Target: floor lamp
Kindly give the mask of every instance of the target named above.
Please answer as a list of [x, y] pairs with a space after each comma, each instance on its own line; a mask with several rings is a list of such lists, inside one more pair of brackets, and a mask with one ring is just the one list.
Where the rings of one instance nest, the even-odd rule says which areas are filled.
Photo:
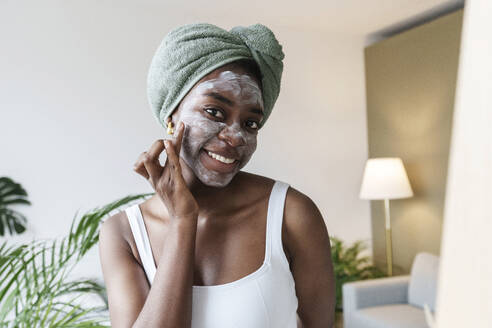
[[413, 193], [401, 158], [373, 158], [367, 160], [365, 168], [359, 197], [362, 199], [375, 200], [384, 200], [385, 212], [386, 234], [386, 251], [388, 275], [392, 277], [392, 244], [391, 233], [390, 214], [389, 199], [395, 199], [412, 197]]

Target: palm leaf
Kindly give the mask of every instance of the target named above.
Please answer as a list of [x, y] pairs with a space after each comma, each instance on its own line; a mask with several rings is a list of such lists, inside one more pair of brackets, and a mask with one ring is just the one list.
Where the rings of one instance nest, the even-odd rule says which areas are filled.
[[[125, 197], [101, 207], [96, 208], [83, 214], [79, 219], [77, 213], [74, 217], [68, 235], [60, 239], [36, 241], [16, 246], [7, 245], [7, 241], [0, 245], [0, 327], [42, 328], [47, 327], [107, 327], [108, 317], [108, 307], [105, 287], [99, 282], [94, 279], [85, 278], [74, 280], [70, 280], [70, 273], [77, 264], [98, 241], [99, 227], [104, 218], [114, 211], [134, 201], [146, 197], [152, 194], [142, 194]], [[100, 306], [83, 306], [82, 297], [94, 295], [99, 297], [104, 305]]]
[[27, 221], [25, 216], [21, 213], [8, 208], [8, 206], [19, 204], [29, 205], [31, 204], [27, 199], [27, 193], [20, 184], [7, 177], [0, 177], [0, 236], [4, 236], [8, 228], [9, 235], [20, 234], [26, 230]]

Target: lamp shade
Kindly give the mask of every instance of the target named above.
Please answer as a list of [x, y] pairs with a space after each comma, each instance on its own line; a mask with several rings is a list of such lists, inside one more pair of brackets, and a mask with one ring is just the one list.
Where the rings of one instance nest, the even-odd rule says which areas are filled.
[[399, 158], [375, 158], [367, 160], [364, 172], [360, 193], [359, 197], [363, 199], [377, 200], [384, 199], [392, 199], [412, 197], [413, 193], [402, 160]]

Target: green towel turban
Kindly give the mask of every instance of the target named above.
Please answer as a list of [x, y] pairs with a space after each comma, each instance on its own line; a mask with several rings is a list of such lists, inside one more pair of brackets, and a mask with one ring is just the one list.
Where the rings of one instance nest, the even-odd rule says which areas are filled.
[[228, 31], [208, 23], [197, 23], [180, 26], [170, 31], [161, 42], [151, 62], [147, 80], [147, 96], [153, 112], [158, 122], [165, 128], [166, 120], [184, 97], [200, 79], [217, 68], [233, 61], [241, 59], [252, 59], [258, 64], [262, 77], [262, 85], [264, 109], [264, 117], [259, 127], [263, 126], [270, 114], [279, 94], [283, 64], [284, 53], [281, 46], [270, 29], [262, 24], [257, 24], [247, 27], [237, 26]]

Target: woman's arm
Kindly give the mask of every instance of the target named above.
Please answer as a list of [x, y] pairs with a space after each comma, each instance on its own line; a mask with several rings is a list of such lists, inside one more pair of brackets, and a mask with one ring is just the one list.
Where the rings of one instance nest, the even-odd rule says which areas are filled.
[[155, 277], [150, 289], [144, 271], [134, 257], [128, 244], [121, 233], [121, 220], [125, 220], [126, 216], [122, 213], [118, 213], [104, 222], [101, 228], [99, 236], [99, 249], [104, 278], [107, 290], [112, 327], [191, 327], [191, 310], [194, 254], [196, 230], [196, 217], [173, 221], [164, 238], [163, 246]]
[[[196, 232], [199, 206], [188, 188], [182, 174], [179, 158], [184, 128], [182, 121], [177, 130], [177, 134], [173, 141], [156, 140], [148, 151], [141, 154], [133, 169], [147, 179], [167, 209], [169, 216], [168, 230], [162, 237], [163, 247], [152, 286], [153, 288], [145, 287], [143, 270], [139, 268], [130, 254], [128, 244], [124, 242], [123, 234], [117, 232], [117, 224], [105, 222], [100, 235], [100, 251], [104, 277], [107, 285], [110, 311], [113, 326], [122, 327], [161, 327], [166, 328], [191, 327], [193, 274]], [[164, 167], [160, 166], [159, 155], [165, 148], [167, 157]]]
[[291, 259], [290, 267], [294, 278], [298, 300], [298, 314], [304, 328], [330, 328], [334, 326], [336, 297], [335, 286], [335, 280], [331, 255], [331, 249], [329, 237], [326, 225], [316, 205], [309, 197], [290, 187], [287, 192], [284, 215], [285, 233], [285, 240]]
[[133, 327], [161, 327], [165, 328], [186, 327], [191, 327], [192, 294], [195, 241], [197, 221], [197, 217], [191, 217], [189, 218], [181, 218], [172, 222], [170, 230], [165, 239], [162, 254], [159, 261], [157, 271], [153, 283], [142, 310]]

